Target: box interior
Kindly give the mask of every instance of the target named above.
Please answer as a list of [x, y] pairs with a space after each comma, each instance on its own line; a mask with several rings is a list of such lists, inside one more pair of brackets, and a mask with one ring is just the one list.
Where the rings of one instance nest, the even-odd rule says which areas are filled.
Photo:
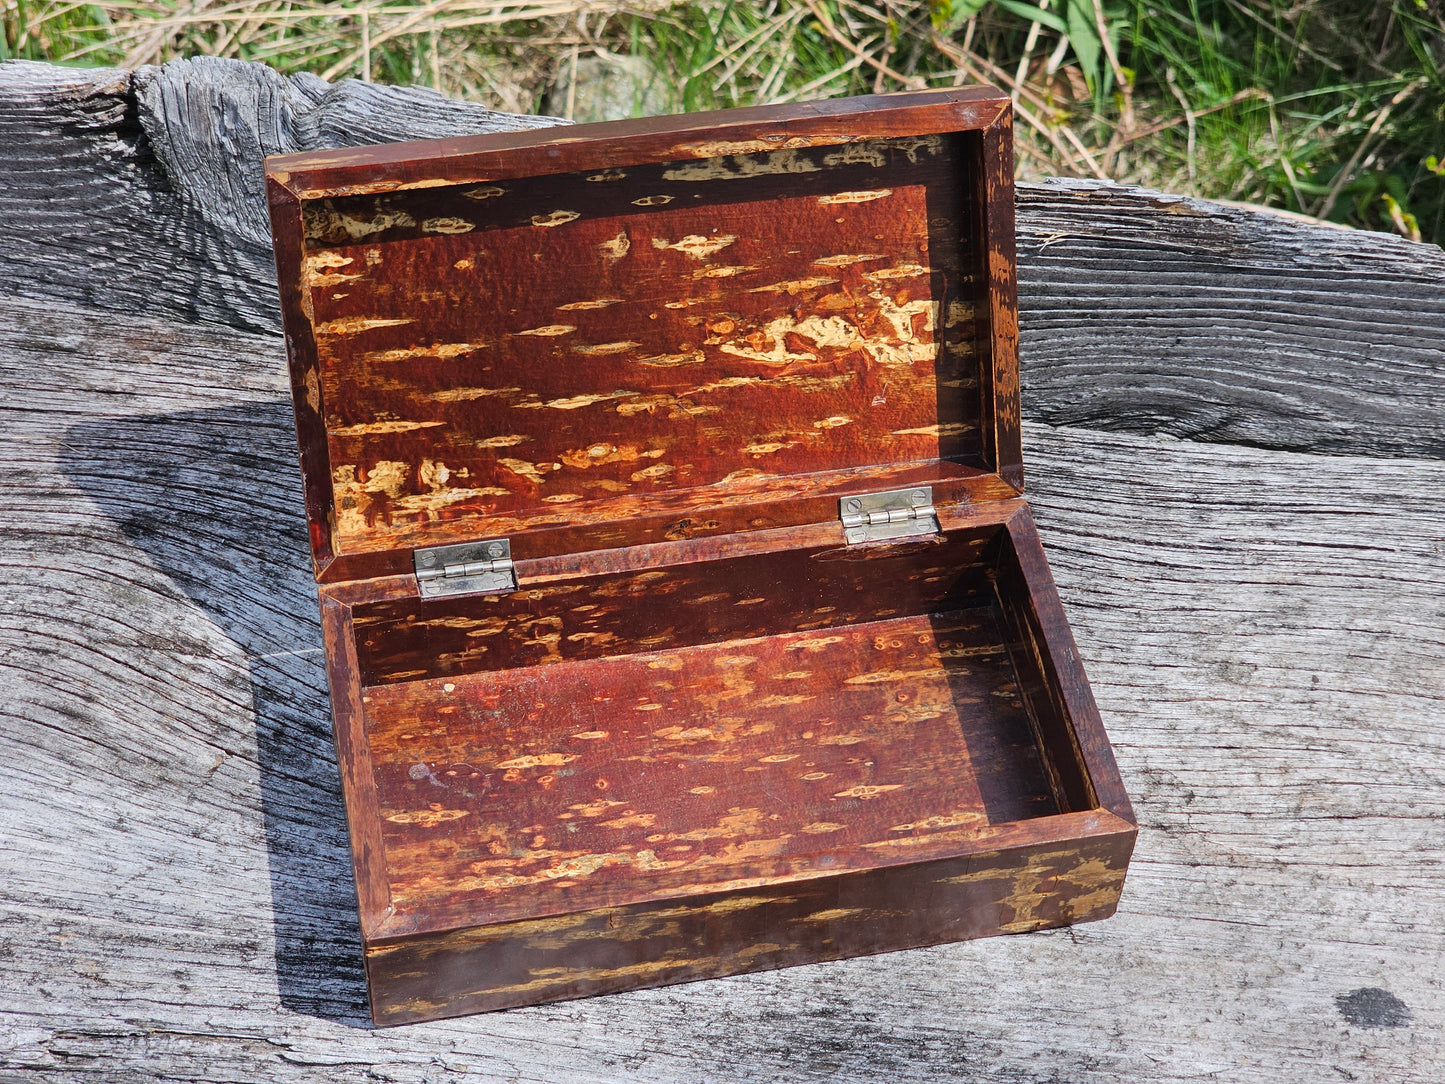
[[444, 184], [381, 194], [337, 195], [303, 201], [302, 305], [318, 363], [299, 393], [323, 416], [333, 509], [332, 544], [339, 555], [412, 547], [450, 537], [481, 538], [784, 498], [841, 484], [872, 489], [975, 476], [990, 469], [984, 431], [992, 414], [980, 370], [989, 370], [987, 279], [979, 185], [981, 136], [969, 131], [730, 155], [726, 144], [698, 159], [471, 184]]
[[859, 547], [813, 546], [526, 586], [514, 595], [362, 603], [352, 608], [364, 714], [394, 912], [429, 930], [564, 912], [581, 901], [621, 903], [778, 877], [820, 875], [851, 864], [905, 861], [923, 845], [953, 839], [962, 851], [981, 827], [1091, 808], [1096, 804], [1062, 705], [1006, 524], [948, 529], [936, 540]]

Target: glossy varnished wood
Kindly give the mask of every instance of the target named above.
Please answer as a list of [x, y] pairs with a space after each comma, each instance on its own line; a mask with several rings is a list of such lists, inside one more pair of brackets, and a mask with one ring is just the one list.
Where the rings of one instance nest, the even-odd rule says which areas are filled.
[[[646, 571], [611, 570], [605, 554], [581, 577], [565, 562], [527, 562], [517, 594], [422, 602], [404, 579], [323, 588], [328, 627], [347, 631], [357, 647], [332, 653], [337, 715], [375, 1016], [391, 1023], [1104, 917], [1116, 905], [1135, 829], [1076, 656], [1061, 649], [1062, 613], [1035, 604], [1053, 585], [1028, 586], [1042, 559], [1025, 504], [1014, 500], [976, 509], [943, 509], [941, 539], [858, 547], [804, 541], [805, 529], [652, 546]], [[840, 907], [869, 893], [903, 903]]]
[[782, 884], [743, 886], [733, 890], [521, 921], [432, 940], [411, 940], [378, 948], [366, 957], [377, 1023], [393, 1024], [855, 956], [1007, 933], [1018, 933], [1108, 917], [1115, 912], [1133, 843], [1133, 833], [1107, 814], [1085, 813], [1057, 819], [1060, 839], [1044, 841], [996, 840], [1003, 848], [948, 860], [882, 868]]
[[755, 548], [698, 559], [698, 547], [658, 547], [646, 569], [624, 574], [611, 571], [541, 583], [533, 572], [516, 594], [488, 597], [485, 606], [468, 597], [422, 601], [414, 597], [359, 605], [354, 609], [361, 681], [367, 685], [517, 668], [860, 624], [978, 605], [991, 593], [982, 573], [989, 546], [996, 543], [997, 526], [958, 532], [943, 540], [859, 548], [839, 545], [836, 537], [810, 544], [795, 531], [772, 535], [773, 550]]
[[1023, 484], [1019, 470], [1011, 179], [1006, 99], [975, 88], [856, 100], [848, 110], [811, 105], [706, 117], [663, 118], [542, 133], [377, 148], [337, 155], [269, 159], [271, 204], [316, 562], [328, 582], [398, 572], [414, 546], [506, 534], [523, 557], [814, 522], [830, 498], [858, 489], [934, 484], [975, 501], [1011, 496]]
[[[271, 204], [313, 550], [319, 579], [373, 1013], [388, 1024], [1056, 925], [1113, 913], [1134, 839], [1134, 822], [1022, 499], [1009, 114], [1002, 95], [966, 90], [428, 144], [269, 161]], [[422, 601], [408, 572], [415, 548], [502, 535], [511, 539], [518, 590]], [[931, 488], [942, 530], [922, 539], [848, 546], [837, 518], [839, 497], [920, 484]]]

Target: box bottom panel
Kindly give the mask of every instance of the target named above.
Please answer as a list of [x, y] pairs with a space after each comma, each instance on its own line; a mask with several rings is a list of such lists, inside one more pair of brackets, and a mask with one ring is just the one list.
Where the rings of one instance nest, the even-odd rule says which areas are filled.
[[1059, 813], [994, 606], [645, 653], [370, 687], [362, 696], [396, 930], [421, 933], [613, 905], [751, 880], [816, 876], [845, 868], [906, 860], [921, 840]]

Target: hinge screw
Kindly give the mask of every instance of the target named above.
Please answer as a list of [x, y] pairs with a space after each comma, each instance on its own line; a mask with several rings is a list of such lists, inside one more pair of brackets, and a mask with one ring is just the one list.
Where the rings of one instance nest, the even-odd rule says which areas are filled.
[[420, 556], [421, 564], [426, 567], [431, 567], [435, 565], [436, 561], [436, 556], [434, 552], [430, 551], [424, 551]]
[[861, 500], [857, 499], [849, 499], [846, 503], [846, 507], [849, 512], [857, 512], [861, 510]]
[[928, 503], [928, 496], [926, 492], [922, 490], [914, 490], [910, 495], [911, 502], [916, 506], [920, 507]]
[[502, 545], [494, 542], [488, 545], [487, 550], [488, 555], [494, 558], [501, 556], [503, 549]]

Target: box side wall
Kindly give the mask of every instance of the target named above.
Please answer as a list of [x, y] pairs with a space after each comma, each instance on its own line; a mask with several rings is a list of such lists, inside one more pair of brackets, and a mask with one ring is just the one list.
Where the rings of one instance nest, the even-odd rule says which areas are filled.
[[304, 251], [301, 202], [288, 187], [268, 175], [267, 193], [287, 353], [310, 543], [316, 576], [319, 580], [334, 557], [332, 522], [334, 509], [329, 452], [315, 342], [302, 285]]
[[1062, 686], [1059, 661], [1051, 653], [1051, 643], [1033, 602], [1035, 592], [1052, 593], [1053, 585], [1031, 584], [1021, 564], [1019, 550], [1013, 532], [1007, 529], [999, 533], [992, 572], [996, 603], [1007, 640], [1008, 652], [1056, 802], [1061, 811], [1081, 811], [1098, 807], [1098, 799], [1076, 733], [1069, 702]]
[[985, 246], [984, 256], [987, 286], [987, 320], [980, 323], [979, 355], [991, 362], [982, 368], [985, 384], [982, 416], [988, 425], [985, 450], [997, 475], [1021, 493], [1024, 487], [1019, 380], [1017, 274], [1014, 204], [1014, 166], [1011, 110], [1004, 110], [982, 134], [981, 149], [982, 200], [980, 230]]
[[327, 658], [333, 717], [333, 733], [346, 811], [363, 937], [390, 913], [390, 890], [380, 826], [380, 817], [369, 745], [366, 737], [351, 607], [324, 594], [321, 599], [322, 628]]
[[374, 1018], [379, 1025], [400, 1024], [520, 1006], [1066, 925], [1108, 917], [1116, 910], [1135, 832], [1117, 830], [1064, 842], [1053, 841], [939, 861], [682, 900], [665, 901], [482, 927], [370, 949], [366, 961]]
[[1049, 732], [1045, 736], [1066, 775], [1065, 758], [1072, 756], [1086, 780], [1086, 788], [1074, 783], [1074, 792], [1081, 800], [1092, 790], [1091, 803], [1131, 824], [1137, 823], [1069, 624], [1027, 503], [1021, 503], [1007, 522], [1007, 535], [1013, 551], [1010, 573], [1001, 579], [1003, 607], [1037, 664], [1040, 681], [1036, 718]]
[[276, 156], [267, 160], [268, 172], [308, 198], [406, 191], [438, 182], [465, 183], [548, 175], [582, 168], [603, 169], [653, 162], [732, 156], [850, 142], [893, 135], [917, 135], [987, 128], [1010, 103], [1006, 94], [990, 86], [982, 85], [666, 116]]

